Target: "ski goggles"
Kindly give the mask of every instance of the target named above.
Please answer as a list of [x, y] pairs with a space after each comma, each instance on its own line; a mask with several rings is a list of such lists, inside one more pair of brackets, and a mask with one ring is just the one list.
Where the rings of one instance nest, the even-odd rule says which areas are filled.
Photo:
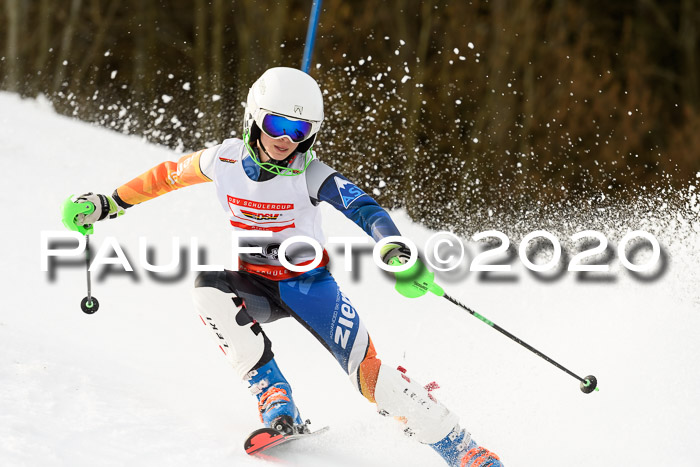
[[293, 120], [280, 115], [267, 113], [263, 116], [261, 128], [263, 132], [272, 138], [277, 139], [286, 136], [290, 138], [295, 143], [299, 143], [304, 141], [310, 137], [314, 132], [314, 122], [303, 120]]

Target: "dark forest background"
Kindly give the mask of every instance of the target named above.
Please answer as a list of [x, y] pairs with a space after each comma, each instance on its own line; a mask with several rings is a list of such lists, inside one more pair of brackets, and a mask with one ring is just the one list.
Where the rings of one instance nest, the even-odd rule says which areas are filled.
[[[351, 178], [388, 207], [405, 207], [413, 219], [429, 225], [463, 230], [464, 219], [483, 220], [495, 211], [517, 213], [553, 202], [573, 206], [585, 202], [636, 198], [641, 192], [663, 194], [668, 187], [686, 185], [700, 173], [700, 59], [700, 0], [579, 0], [496, 0], [410, 1], [324, 0], [311, 72], [326, 94], [326, 119], [317, 148], [320, 157]], [[184, 153], [241, 133], [242, 105], [249, 86], [268, 66], [300, 66], [312, 0], [0, 0], [0, 81], [2, 89], [26, 96], [44, 95], [59, 112], [126, 133], [140, 135]]]

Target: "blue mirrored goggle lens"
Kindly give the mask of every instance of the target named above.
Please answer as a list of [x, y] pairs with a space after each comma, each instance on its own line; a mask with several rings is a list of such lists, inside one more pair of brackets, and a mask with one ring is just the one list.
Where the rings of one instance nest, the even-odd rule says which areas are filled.
[[293, 142], [299, 143], [307, 139], [310, 135], [312, 127], [312, 123], [307, 121], [299, 120], [291, 120], [278, 115], [268, 114], [263, 119], [262, 130], [268, 135], [273, 138], [278, 138], [284, 136], [289, 136]]

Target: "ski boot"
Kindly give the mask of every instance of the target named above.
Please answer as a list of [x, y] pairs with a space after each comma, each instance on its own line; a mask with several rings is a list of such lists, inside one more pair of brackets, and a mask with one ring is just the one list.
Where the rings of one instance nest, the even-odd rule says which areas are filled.
[[249, 372], [247, 376], [251, 392], [257, 397], [260, 416], [262, 423], [267, 427], [288, 435], [295, 434], [303, 430], [307, 426], [302, 421], [298, 410], [293, 401], [291, 387], [280, 371], [274, 359], [256, 370]]
[[489, 451], [477, 445], [475, 441], [471, 439], [471, 435], [457, 425], [453, 429], [446, 437], [436, 443], [430, 445], [434, 450], [440, 454], [450, 467], [504, 467], [497, 456]]

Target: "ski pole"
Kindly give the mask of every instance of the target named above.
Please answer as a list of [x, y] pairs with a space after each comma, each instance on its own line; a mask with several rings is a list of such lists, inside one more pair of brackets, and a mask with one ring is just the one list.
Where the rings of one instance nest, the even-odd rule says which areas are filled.
[[321, 8], [322, 0], [313, 0], [312, 4], [311, 15], [310, 15], [302, 61], [301, 70], [308, 74], [311, 64], [311, 58], [314, 46], [319, 17]]
[[591, 375], [582, 378], [530, 345], [480, 314], [463, 304], [454, 298], [443, 292], [442, 297], [470, 313], [472, 315], [509, 338], [532, 352], [566, 373], [580, 381], [580, 387], [581, 391], [587, 394], [599, 390], [597, 387], [597, 380], [595, 376]]
[[93, 212], [95, 208], [94, 204], [90, 202], [77, 203], [73, 201], [71, 194], [64, 202], [62, 206], [62, 221], [65, 227], [71, 230], [76, 231], [86, 236], [86, 245], [85, 249], [86, 253], [87, 291], [87, 296], [82, 299], [81, 304], [81, 310], [87, 314], [94, 314], [99, 308], [99, 301], [91, 294], [90, 256], [90, 252], [89, 239], [94, 230], [92, 225], [77, 225], [75, 221], [78, 214], [89, 214]]
[[90, 249], [89, 242], [90, 236], [89, 233], [86, 237], [86, 261], [87, 283], [87, 296], [82, 299], [81, 304], [81, 309], [84, 313], [88, 314], [92, 314], [96, 312], [99, 308], [99, 303], [97, 299], [91, 295], [91, 289], [90, 259]]
[[[428, 270], [421, 262], [420, 265], [405, 271], [395, 273], [397, 279], [396, 290], [403, 295], [409, 298], [416, 298], [424, 295], [429, 291], [438, 296], [444, 298], [468, 312], [491, 327], [550, 363], [561, 370], [580, 381], [580, 390], [587, 394], [598, 390], [596, 377], [591, 375], [582, 378], [522, 340], [480, 314], [471, 309], [446, 293], [434, 280], [434, 273]], [[388, 263], [393, 266], [397, 266], [401, 264], [398, 259], [394, 258]]]

